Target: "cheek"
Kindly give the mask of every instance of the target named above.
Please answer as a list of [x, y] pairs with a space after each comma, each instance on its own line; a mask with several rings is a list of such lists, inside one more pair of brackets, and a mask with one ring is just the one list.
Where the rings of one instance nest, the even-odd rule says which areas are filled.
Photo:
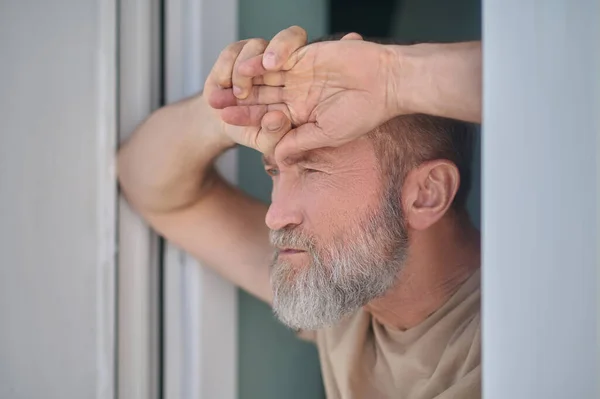
[[333, 236], [344, 237], [344, 232], [352, 230], [361, 217], [378, 206], [380, 196], [377, 183], [363, 178], [348, 178], [348, 179], [329, 177], [311, 184], [307, 183], [304, 188], [302, 201], [305, 205], [305, 221], [310, 232], [325, 241], [331, 240]]

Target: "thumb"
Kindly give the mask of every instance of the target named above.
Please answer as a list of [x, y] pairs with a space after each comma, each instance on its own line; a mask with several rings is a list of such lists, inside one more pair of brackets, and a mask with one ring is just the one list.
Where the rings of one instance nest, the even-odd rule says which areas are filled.
[[291, 122], [284, 112], [277, 110], [266, 112], [261, 121], [261, 128], [256, 137], [256, 149], [265, 154], [272, 154], [274, 151], [276, 146], [285, 135], [285, 134], [289, 132], [291, 128]]
[[277, 145], [275, 149], [275, 159], [279, 160], [283, 160], [292, 155], [318, 148], [334, 146], [333, 141], [327, 138], [322, 129], [314, 123], [307, 123], [289, 131], [281, 140]]

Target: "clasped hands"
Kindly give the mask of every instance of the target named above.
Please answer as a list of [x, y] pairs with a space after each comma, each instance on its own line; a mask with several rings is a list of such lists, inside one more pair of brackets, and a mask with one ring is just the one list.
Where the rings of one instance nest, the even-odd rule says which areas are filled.
[[360, 137], [398, 114], [404, 113], [398, 103], [397, 86], [393, 73], [397, 59], [384, 45], [363, 41], [359, 34], [350, 33], [338, 41], [329, 41], [307, 44], [307, 35], [304, 29], [294, 26], [280, 32], [269, 42], [262, 39], [243, 40], [230, 45], [222, 51], [205, 83], [204, 96], [223, 123], [225, 133], [233, 142], [247, 146], [280, 159], [296, 153], [323, 147], [336, 147]]

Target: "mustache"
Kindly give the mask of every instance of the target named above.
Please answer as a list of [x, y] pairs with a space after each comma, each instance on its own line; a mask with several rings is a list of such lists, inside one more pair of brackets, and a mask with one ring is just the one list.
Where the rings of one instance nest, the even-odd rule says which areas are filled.
[[292, 248], [307, 251], [312, 251], [315, 247], [315, 241], [313, 237], [305, 234], [296, 229], [284, 228], [285, 229], [274, 230], [270, 230], [269, 236], [271, 245], [277, 248]]

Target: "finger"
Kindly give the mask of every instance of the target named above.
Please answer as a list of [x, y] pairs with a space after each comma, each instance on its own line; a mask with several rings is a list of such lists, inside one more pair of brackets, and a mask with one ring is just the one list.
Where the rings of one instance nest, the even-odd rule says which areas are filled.
[[238, 68], [241, 63], [264, 52], [267, 46], [267, 42], [262, 39], [252, 39], [247, 41], [247, 42], [239, 54], [233, 67], [232, 76], [233, 93], [237, 98], [242, 99], [247, 97], [252, 86], [252, 78], [239, 73]]
[[363, 40], [363, 37], [359, 34], [355, 32], [351, 32], [343, 36], [340, 40]]
[[262, 128], [269, 132], [277, 132], [281, 130], [287, 124], [291, 129], [291, 123], [285, 113], [280, 110], [273, 110], [266, 113], [263, 117], [260, 122]]
[[210, 106], [216, 109], [223, 109], [227, 107], [251, 105], [264, 105], [275, 104], [284, 102], [284, 96], [285, 92], [283, 87], [275, 86], [252, 86], [247, 97], [241, 100], [236, 98], [233, 93], [233, 89], [220, 89], [212, 91], [208, 97], [208, 102]]
[[277, 145], [285, 134], [289, 132], [291, 128], [291, 123], [288, 117], [282, 111], [270, 111], [263, 116], [261, 123], [261, 128], [258, 133], [255, 145], [257, 150], [265, 154], [271, 154], [274, 152]]
[[[254, 78], [255, 79], [260, 77], [264, 80], [264, 84], [273, 86], [284, 85], [284, 73], [280, 71], [267, 71], [262, 64], [262, 54], [259, 55], [248, 59], [240, 63], [236, 66], [237, 72], [241, 75]], [[263, 80], [260, 80], [260, 84], [263, 84]], [[254, 79], [252, 83], [257, 84]]]
[[227, 124], [237, 126], [259, 126], [263, 116], [267, 113], [268, 109], [267, 105], [254, 105], [250, 106], [236, 106], [224, 108], [220, 113], [221, 120]]
[[327, 139], [327, 137], [319, 126], [314, 123], [306, 123], [287, 133], [278, 144], [275, 150], [275, 160], [278, 162], [284, 162], [288, 157], [317, 148], [330, 147], [331, 143]]
[[238, 105], [253, 105], [264, 104], [264, 105], [281, 103], [285, 102], [284, 99], [284, 87], [260, 86], [253, 86], [247, 98], [243, 100], [238, 100]]
[[[305, 53], [311, 48], [311, 45], [307, 46], [306, 46], [299, 49], [295, 52], [291, 54], [287, 61], [285, 62], [281, 68], [281, 70], [285, 71], [289, 71], [291, 69], [303, 58]], [[317, 45], [321, 43], [314, 43], [316, 44], [311, 44], [313, 45]]]
[[306, 45], [307, 41], [307, 32], [302, 28], [298, 26], [293, 26], [278, 33], [269, 43], [265, 51], [263, 58], [263, 65], [266, 70], [280, 70], [281, 68], [288, 60], [293, 53], [300, 48]]
[[284, 86], [285, 84], [285, 72], [282, 72], [278, 71], [276, 72], [268, 72], [266, 73], [262, 76], [263, 80], [263, 85], [274, 86]]
[[207, 101], [210, 106], [215, 109], [223, 109], [227, 107], [234, 106], [238, 105], [238, 99], [235, 97], [231, 88], [228, 89], [214, 88], [210, 90], [205, 86], [205, 93]]
[[252, 79], [253, 86], [267, 85], [270, 86], [277, 86], [281, 87], [285, 85], [285, 72], [268, 72], [262, 76], [257, 76]]
[[247, 40], [243, 40], [232, 44], [226, 47], [220, 54], [211, 71], [209, 78], [213, 83], [223, 88], [228, 88], [232, 87], [232, 81], [231, 79], [234, 66], [238, 56], [246, 44]]
[[277, 111], [283, 113], [287, 118], [291, 120], [291, 116], [286, 104], [273, 104], [271, 105], [262, 105], [240, 106], [227, 107], [220, 112], [220, 117], [224, 123], [237, 126], [260, 126], [264, 115], [268, 112]]
[[248, 59], [241, 63], [237, 66], [238, 72], [244, 76], [253, 77], [259, 76], [264, 74], [268, 71], [262, 65], [263, 53], [256, 56]]

